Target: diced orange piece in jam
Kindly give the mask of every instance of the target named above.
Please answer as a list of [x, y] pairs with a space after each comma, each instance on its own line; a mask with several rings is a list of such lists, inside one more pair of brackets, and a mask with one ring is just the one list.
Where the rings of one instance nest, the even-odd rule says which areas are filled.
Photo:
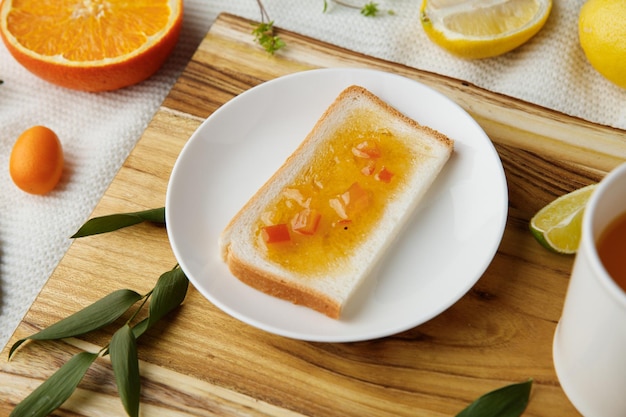
[[380, 181], [385, 183], [389, 183], [394, 175], [394, 174], [385, 167], [383, 167], [380, 172], [376, 174], [375, 178]]
[[369, 160], [365, 166], [361, 169], [361, 173], [364, 175], [369, 176], [373, 174], [375, 172], [376, 168], [376, 162], [373, 160]]
[[339, 197], [333, 198], [329, 200], [329, 205], [335, 212], [339, 217], [341, 219], [347, 219], [348, 217], [347, 213], [346, 212], [345, 205], [340, 195]]
[[373, 142], [369, 141], [363, 141], [358, 144], [352, 148], [352, 153], [356, 156], [360, 158], [369, 159], [375, 159], [381, 157], [381, 152], [377, 144]]
[[370, 198], [369, 194], [358, 182], [354, 182], [345, 193], [342, 194], [341, 199], [343, 200], [346, 213], [348, 216], [350, 218], [364, 210], [370, 205]]
[[300, 190], [296, 188], [292, 188], [288, 187], [282, 191], [282, 195], [289, 200], [296, 202], [299, 206], [304, 207], [306, 207], [307, 203], [307, 200]]
[[294, 231], [306, 235], [312, 235], [316, 232], [321, 218], [321, 214], [317, 210], [313, 209], [304, 209], [299, 212], [292, 218], [291, 222], [291, 226]]
[[282, 223], [278, 224], [266, 226], [261, 229], [261, 233], [264, 241], [269, 244], [287, 242], [291, 240], [287, 224]]

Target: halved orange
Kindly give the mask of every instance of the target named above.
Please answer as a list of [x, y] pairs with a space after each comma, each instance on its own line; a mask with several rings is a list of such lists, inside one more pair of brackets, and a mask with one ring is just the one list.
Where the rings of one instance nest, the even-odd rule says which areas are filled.
[[183, 5], [182, 0], [3, 0], [0, 9], [0, 33], [9, 51], [24, 67], [45, 80], [67, 88], [88, 91], [101, 91], [112, 90], [135, 84], [148, 78], [161, 67], [176, 45], [182, 25]]

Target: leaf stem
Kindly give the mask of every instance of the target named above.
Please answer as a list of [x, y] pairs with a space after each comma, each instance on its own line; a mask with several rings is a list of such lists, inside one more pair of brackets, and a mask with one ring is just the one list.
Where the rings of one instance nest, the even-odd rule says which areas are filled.
[[131, 323], [136, 317], [142, 309], [146, 304], [151, 294], [153, 293], [154, 289], [151, 289], [148, 293], [143, 296], [141, 303], [126, 322], [125, 324], [129, 325], [129, 327]]
[[264, 23], [271, 21], [271, 20], [261, 0], [257, 0], [257, 3], [259, 7], [261, 15], [261, 22]]
[[[341, 6], [357, 10], [360, 10], [361, 15], [368, 17], [373, 17], [378, 15], [381, 11], [377, 2], [371, 1], [365, 3], [361, 6], [356, 5], [342, 0], [331, 0], [335, 3]], [[386, 14], [392, 15], [396, 13], [392, 9], [386, 10]], [[324, 0], [324, 13], [327, 9], [327, 1], [329, 0]]]
[[332, 0], [332, 1], [341, 6], [358, 10], [362, 9], [361, 8], [361, 6], [357, 6], [340, 0]]

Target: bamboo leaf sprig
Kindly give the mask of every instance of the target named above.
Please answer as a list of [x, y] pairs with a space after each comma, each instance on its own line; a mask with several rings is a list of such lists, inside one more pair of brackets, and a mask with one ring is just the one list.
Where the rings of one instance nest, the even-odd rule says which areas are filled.
[[144, 222], [165, 225], [165, 207], [158, 208], [136, 212], [107, 215], [93, 218], [87, 221], [71, 238], [78, 238], [110, 232], [134, 225]]
[[[75, 355], [15, 407], [10, 416], [15, 417], [20, 416], [45, 417], [62, 405], [72, 394], [90, 367], [98, 357], [109, 355], [121, 402], [128, 415], [134, 417], [139, 416], [140, 390], [140, 382], [137, 349], [137, 339], [162, 318], [182, 303], [186, 295], [188, 287], [188, 280], [181, 268], [177, 264], [173, 269], [161, 274], [152, 290], [143, 295], [129, 289], [116, 290], [92, 304], [36, 333], [14, 343], [9, 352], [10, 360], [21, 345], [28, 340], [34, 341], [55, 340], [78, 336], [97, 330], [113, 323], [126, 313], [131, 312], [130, 316], [113, 335], [109, 343], [96, 353], [82, 352]], [[84, 237], [116, 230], [146, 221], [159, 224], [164, 223], [164, 207], [140, 212], [119, 214], [94, 218], [85, 223], [73, 237]], [[138, 315], [148, 304], [148, 316], [137, 322]]]

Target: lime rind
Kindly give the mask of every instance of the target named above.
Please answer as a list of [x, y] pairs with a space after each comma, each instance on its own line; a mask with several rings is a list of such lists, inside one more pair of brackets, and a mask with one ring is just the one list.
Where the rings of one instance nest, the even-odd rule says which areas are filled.
[[553, 252], [556, 252], [556, 250], [550, 246], [546, 240], [543, 232], [536, 229], [534, 229], [531, 225], [530, 230], [535, 239], [545, 248]]

